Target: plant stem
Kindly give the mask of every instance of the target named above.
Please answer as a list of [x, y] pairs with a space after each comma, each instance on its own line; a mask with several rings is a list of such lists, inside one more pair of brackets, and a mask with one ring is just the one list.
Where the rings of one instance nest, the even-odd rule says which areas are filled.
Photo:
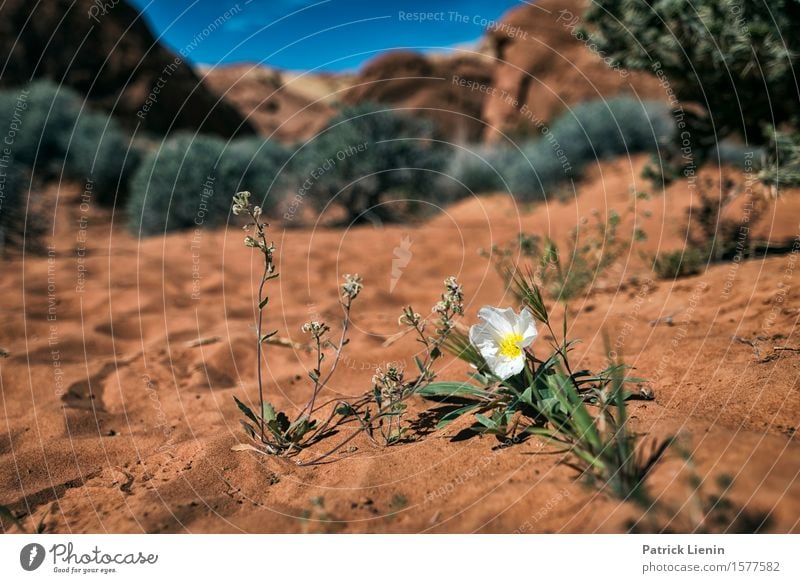
[[[314, 411], [314, 405], [319, 392], [325, 387], [332, 377], [341, 359], [341, 355], [346, 341], [346, 335], [349, 327], [351, 306], [351, 300], [348, 298], [342, 305], [345, 311], [345, 315], [342, 324], [342, 329], [338, 345], [335, 347], [334, 359], [330, 369], [323, 380], [319, 375], [315, 383], [311, 399], [301, 411], [300, 416], [307, 412], [310, 416]], [[318, 358], [317, 359], [317, 371], [321, 374], [321, 349], [319, 339], [317, 339]]]
[[263, 300], [263, 290], [266, 280], [268, 265], [265, 260], [265, 266], [258, 292], [258, 302], [259, 310], [257, 324], [257, 382], [259, 390], [259, 413], [261, 440], [265, 442], [264, 405], [264, 401], [262, 377], [262, 344], [263, 308], [260, 307]]
[[255, 213], [252, 209], [248, 209], [248, 213], [252, 219], [257, 231], [258, 236], [262, 245], [261, 250], [264, 257], [264, 267], [258, 292], [258, 310], [259, 310], [257, 322], [257, 380], [259, 391], [259, 405], [260, 433], [262, 442], [265, 442], [264, 400], [262, 373], [262, 342], [263, 320], [263, 312], [264, 308], [262, 307], [264, 287], [273, 268], [271, 255], [268, 250], [264, 228]]
[[300, 414], [301, 417], [305, 411], [309, 409], [309, 415], [314, 408], [314, 404], [318, 393], [320, 389], [320, 383], [321, 369], [323, 358], [322, 346], [318, 335], [315, 339], [317, 356], [317, 360], [316, 367], [314, 371], [315, 375], [315, 380], [311, 398]]
[[340, 339], [335, 351], [335, 357], [330, 370], [320, 385], [325, 386], [332, 377], [339, 363], [344, 346], [346, 342], [346, 336], [349, 326], [350, 321], [351, 301], [349, 298], [347, 301], [342, 304], [345, 310], [345, 316], [342, 323], [342, 329]]

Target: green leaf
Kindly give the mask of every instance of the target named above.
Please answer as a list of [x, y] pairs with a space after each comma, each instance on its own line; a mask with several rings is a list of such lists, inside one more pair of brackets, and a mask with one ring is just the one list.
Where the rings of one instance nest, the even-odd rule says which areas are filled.
[[256, 431], [254, 427], [250, 424], [243, 420], [240, 420], [240, 424], [241, 424], [245, 431], [252, 439], [256, 439]]
[[468, 372], [467, 376], [474, 380], [483, 385], [487, 385], [491, 382], [487, 377], [480, 373], [472, 371], [474, 372]]
[[435, 382], [427, 385], [418, 390], [417, 393], [425, 397], [458, 396], [476, 396], [484, 398], [488, 397], [489, 393], [485, 390], [468, 383], [450, 382]]
[[312, 429], [316, 422], [314, 421], [309, 421], [308, 416], [304, 416], [291, 423], [286, 431], [288, 437], [293, 441], [300, 442], [308, 431]]
[[293, 431], [300, 427], [313, 426], [314, 422], [310, 422], [308, 416], [302, 416], [293, 422], [289, 427], [289, 431]]
[[536, 404], [533, 400], [533, 386], [530, 386], [520, 395], [519, 400], [528, 405], [536, 407]]
[[437, 424], [435, 429], [442, 429], [460, 417], [473, 411], [481, 407], [484, 404], [478, 403], [465, 406], [450, 412], [443, 416]]
[[487, 366], [483, 358], [471, 343], [467, 335], [457, 329], [453, 329], [443, 344], [444, 348], [454, 356], [474, 366], [480, 371], [484, 371]]
[[532, 426], [528, 426], [524, 431], [524, 433], [539, 436], [551, 441], [561, 444], [563, 443], [558, 433], [550, 429]]
[[414, 356], [414, 360], [419, 370], [424, 375], [426, 371], [424, 366], [422, 362], [419, 358], [420, 357]]
[[[533, 273], [529, 270], [526, 276], [517, 271], [509, 268], [504, 275], [509, 282], [514, 293], [531, 311], [535, 317], [546, 325], [550, 319], [539, 289], [534, 280]], [[549, 248], [546, 248], [545, 253], [550, 253]], [[546, 256], [543, 256], [541, 260], [546, 261]], [[553, 243], [548, 239], [548, 244]]]
[[486, 427], [491, 430], [497, 430], [497, 423], [494, 421], [481, 414], [476, 414], [475, 417], [478, 422], [482, 425]]
[[546, 397], [539, 400], [538, 408], [541, 412], [543, 414], [549, 418], [561, 412], [559, 402], [557, 398], [553, 397]]
[[261, 343], [265, 342], [265, 341], [274, 336], [279, 332], [276, 330], [273, 331], [263, 335], [260, 340]]
[[[573, 430], [572, 437], [582, 444], [588, 444], [593, 451], [600, 451], [602, 444], [594, 420], [588, 412], [581, 399], [575, 390], [570, 379], [564, 373], [558, 373], [548, 378], [548, 383], [563, 410], [569, 414]], [[559, 428], [564, 432], [568, 428]]]
[[642, 378], [636, 377], [624, 377], [619, 379], [621, 383], [648, 383], [649, 381], [650, 380]]
[[262, 416], [264, 420], [268, 422], [276, 419], [276, 412], [273, 405], [265, 400], [262, 406]]
[[249, 419], [258, 425], [259, 423], [257, 418], [250, 408], [243, 403], [235, 396], [233, 397], [240, 411]]
[[264, 308], [268, 303], [269, 301], [269, 297], [265, 297], [259, 304], [259, 306], [258, 306], [260, 310]]
[[273, 420], [265, 423], [267, 427], [276, 439], [282, 439], [283, 435], [283, 432], [277, 420]]
[[344, 417], [354, 415], [355, 411], [351, 405], [347, 403], [343, 403], [336, 409], [336, 413]]

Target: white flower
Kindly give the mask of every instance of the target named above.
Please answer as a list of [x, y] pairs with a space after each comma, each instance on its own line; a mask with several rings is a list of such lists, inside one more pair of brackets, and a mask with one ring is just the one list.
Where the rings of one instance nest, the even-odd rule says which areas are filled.
[[485, 306], [479, 310], [478, 315], [484, 323], [474, 325], [470, 328], [469, 337], [471, 342], [478, 350], [483, 357], [494, 374], [504, 380], [522, 371], [525, 363], [524, 349], [534, 341], [538, 334], [532, 313], [525, 307], [517, 316], [512, 308], [502, 309]]

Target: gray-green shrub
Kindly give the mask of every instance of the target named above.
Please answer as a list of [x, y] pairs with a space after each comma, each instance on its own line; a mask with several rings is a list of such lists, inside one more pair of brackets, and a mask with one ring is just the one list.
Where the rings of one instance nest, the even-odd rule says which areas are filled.
[[541, 125], [539, 138], [514, 146], [502, 145], [490, 150], [480, 147], [474, 152], [482, 156], [458, 156], [451, 161], [448, 173], [456, 183], [462, 182], [467, 189], [478, 192], [488, 188], [508, 190], [521, 201], [540, 200], [551, 194], [553, 190], [578, 178], [590, 163], [615, 156], [658, 151], [670, 140], [675, 129], [667, 107], [659, 102], [641, 101], [624, 97], [583, 103], [562, 114], [549, 126]]
[[60, 89], [50, 81], [37, 81], [26, 86], [0, 91], [0, 115], [2, 115], [2, 130], [9, 130], [5, 137], [10, 138], [5, 142], [16, 161], [27, 166], [45, 178], [60, 174], [66, 152], [66, 146], [70, 133], [69, 129], [74, 125], [77, 116], [75, 95], [68, 89]]
[[708, 254], [702, 250], [694, 247], [688, 247], [685, 249], [663, 252], [654, 259], [653, 265], [653, 269], [657, 276], [662, 279], [673, 279], [695, 275], [702, 272], [705, 269], [709, 262]]
[[82, 98], [70, 89], [58, 86], [48, 81], [36, 81], [24, 87], [0, 91], [0, 128], [12, 128], [4, 137], [10, 138], [4, 144], [16, 162], [27, 166], [35, 178], [42, 180], [65, 179], [91, 183], [93, 193], [101, 204], [113, 204], [119, 192], [124, 192], [131, 171], [139, 160], [138, 150], [131, 147], [130, 139], [113, 118], [84, 106]]
[[288, 157], [287, 151], [279, 144], [258, 138], [248, 138], [229, 142], [217, 137], [180, 133], [165, 141], [161, 147], [147, 154], [131, 180], [131, 193], [128, 203], [129, 227], [135, 234], [150, 235], [200, 226], [217, 226], [225, 223], [229, 215], [229, 202], [231, 194], [241, 190], [251, 190], [255, 196], [255, 202], [267, 212], [273, 209], [279, 199], [278, 173]]
[[292, 167], [298, 187], [319, 211], [334, 206], [343, 208], [350, 222], [370, 220], [391, 220], [397, 217], [396, 209], [384, 204], [389, 196], [393, 200], [408, 196], [436, 203], [443, 202], [436, 187], [439, 174], [445, 167], [445, 149], [436, 139], [436, 128], [429, 122], [373, 104], [364, 104], [345, 109], [331, 121], [319, 135], [299, 147], [293, 159]]
[[8, 157], [0, 162], [0, 255], [8, 248], [19, 244], [24, 227], [24, 191], [26, 183], [24, 167]]
[[219, 176], [224, 179], [226, 185], [236, 183], [232, 191], [250, 190], [254, 200], [268, 215], [276, 207], [289, 180], [284, 168], [289, 158], [289, 150], [278, 142], [258, 137], [249, 137], [230, 141], [225, 149], [219, 167]]
[[64, 163], [64, 176], [92, 184], [92, 191], [100, 204], [113, 204], [117, 199], [119, 193], [127, 195], [127, 188], [132, 172], [140, 164], [141, 152], [132, 145], [130, 137], [122, 131], [114, 119], [101, 114], [84, 112], [75, 122], [74, 129], [67, 147]]

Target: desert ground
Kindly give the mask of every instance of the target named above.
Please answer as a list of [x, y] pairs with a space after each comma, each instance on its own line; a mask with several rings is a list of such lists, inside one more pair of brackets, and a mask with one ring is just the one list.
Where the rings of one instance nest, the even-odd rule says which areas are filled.
[[[676, 510], [648, 521], [646, 510], [589, 487], [562, 460], [566, 454], [535, 438], [505, 449], [490, 435], [461, 439], [465, 418], [442, 430], [434, 430], [437, 404], [415, 397], [411, 401], [412, 432], [405, 443], [378, 449], [361, 435], [324, 464], [300, 468], [291, 461], [230, 448], [246, 440], [232, 396], [256, 403], [254, 324], [259, 257], [243, 246], [240, 225], [139, 240], [125, 231], [119, 212], [81, 203], [81, 187], [62, 184], [44, 192], [55, 220], [42, 254], [10, 257], [0, 277], [0, 395], [0, 502], [18, 515], [27, 530], [41, 523], [46, 532], [354, 532], [615, 532], [694, 528], [690, 473], [711, 484], [723, 474], [733, 479], [730, 496], [739, 516], [767, 533], [800, 531], [800, 449], [795, 432], [800, 421], [800, 351], [797, 252], [712, 266], [702, 275], [670, 281], [656, 279], [645, 260], [649, 253], [680, 248], [684, 212], [696, 195], [687, 181], [678, 181], [666, 193], [638, 203], [653, 213], [643, 224], [648, 237], [598, 281], [587, 298], [570, 304], [569, 336], [583, 339], [576, 352], [587, 367], [604, 364], [604, 329], [656, 398], [630, 402], [633, 429], [649, 438], [680, 434], [696, 465], [671, 452], [656, 469], [651, 482], [654, 495]], [[309, 319], [324, 319], [336, 329], [341, 316], [336, 289], [343, 273], [362, 273], [365, 287], [354, 308], [352, 342], [326, 396], [357, 395], [369, 389], [374, 368], [390, 360], [409, 364], [418, 349], [410, 335], [384, 345], [401, 330], [396, 319], [405, 304], [425, 312], [437, 299], [443, 278], [456, 274], [466, 292], [465, 326], [474, 323], [480, 305], [512, 306], [515, 302], [479, 249], [509, 242], [520, 229], [565, 240], [571, 229], [594, 210], [623, 209], [646, 161], [644, 157], [598, 164], [571, 197], [522, 207], [505, 194], [465, 200], [418, 224], [336, 228], [273, 223], [280, 278], [269, 283], [268, 326], [296, 343], [306, 342], [300, 326]], [[306, 373], [313, 365], [311, 355], [298, 348], [269, 345], [265, 353], [265, 390], [276, 406], [301, 408], [310, 393]], [[754, 230], [763, 240], [786, 241], [798, 233], [798, 193], [790, 190], [770, 203]], [[466, 365], [446, 359], [438, 367], [439, 379], [464, 380]], [[392, 273], [393, 252], [402, 243], [412, 256], [400, 275]], [[708, 167], [702, 177], [718, 185], [724, 174], [743, 179], [736, 171]], [[320, 443], [297, 459], [322, 453], [333, 441]], [[2, 529], [13, 533], [17, 527], [3, 520]], [[532, 347], [544, 351], [544, 335]]]

